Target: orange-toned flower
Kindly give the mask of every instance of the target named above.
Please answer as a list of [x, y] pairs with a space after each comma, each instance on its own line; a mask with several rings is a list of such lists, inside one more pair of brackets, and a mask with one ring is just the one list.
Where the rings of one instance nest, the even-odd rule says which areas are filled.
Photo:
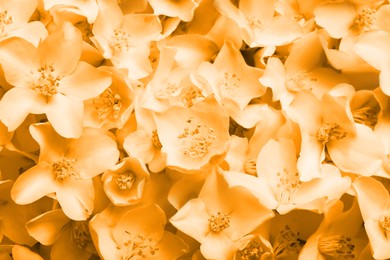
[[36, 48], [24, 39], [12, 38], [5, 41], [0, 45], [0, 60], [7, 82], [15, 86], [7, 91], [0, 102], [0, 120], [7, 126], [9, 131], [15, 130], [24, 120], [28, 114], [45, 114], [58, 133], [65, 137], [76, 138], [81, 135], [83, 124], [83, 100], [95, 97], [111, 84], [110, 74], [98, 70], [89, 64], [80, 61], [82, 39], [80, 32], [69, 23], [65, 23], [60, 29], [54, 32], [48, 37]]
[[187, 245], [177, 236], [169, 232], [164, 230], [166, 219], [164, 212], [155, 203], [146, 205], [130, 209], [122, 212], [113, 208], [108, 208], [94, 217], [90, 222], [90, 226], [93, 240], [96, 245], [99, 252], [103, 259], [117, 260], [124, 259], [177, 259], [188, 251]]
[[136, 158], [130, 157], [125, 157], [122, 161], [113, 168], [107, 171], [103, 174], [102, 179], [104, 183], [104, 189], [107, 195], [114, 205], [121, 206], [131, 205], [136, 204], [141, 200], [145, 183], [149, 176], [148, 172], [144, 165], [139, 162]]
[[162, 145], [162, 151], [166, 153], [167, 159], [167, 166], [175, 167], [186, 170], [198, 170], [210, 163], [213, 157], [223, 155], [226, 151], [229, 140], [228, 125], [228, 118], [217, 102], [212, 97], [196, 104], [190, 108], [178, 107], [173, 106], [163, 113], [156, 113], [156, 124], [160, 142]]
[[216, 171], [211, 172], [200, 192], [199, 197], [188, 201], [170, 220], [175, 227], [192, 237], [201, 243], [200, 249], [204, 257], [208, 259], [230, 259], [234, 253], [236, 247], [234, 243], [253, 230], [265, 221], [273, 217], [274, 213], [259, 203], [257, 199], [246, 190], [238, 187], [229, 188], [221, 173]]
[[352, 185], [356, 193], [361, 213], [364, 221], [364, 225], [369, 239], [370, 240], [371, 250], [375, 259], [386, 259], [390, 258], [390, 252], [386, 249], [390, 248], [390, 197], [389, 193], [383, 184], [373, 178], [362, 176], [355, 179]]
[[57, 134], [49, 123], [45, 123], [30, 126], [30, 132], [40, 146], [40, 156], [37, 164], [23, 173], [16, 181], [12, 189], [11, 194], [14, 201], [19, 204], [29, 204], [49, 194], [54, 193], [65, 214], [70, 218], [76, 220], [84, 220], [88, 218], [92, 212], [94, 205], [94, 188], [92, 178], [110, 168], [114, 166], [117, 161], [119, 156], [119, 152], [112, 134], [103, 130], [89, 128], [85, 128], [80, 138], [76, 139], [67, 139]]

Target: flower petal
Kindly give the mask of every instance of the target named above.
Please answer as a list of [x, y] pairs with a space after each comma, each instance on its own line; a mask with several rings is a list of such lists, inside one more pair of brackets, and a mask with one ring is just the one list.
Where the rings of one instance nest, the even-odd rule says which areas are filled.
[[51, 97], [46, 107], [46, 114], [48, 119], [52, 124], [53, 128], [62, 136], [68, 138], [76, 138], [80, 136], [82, 132], [83, 126], [83, 118], [84, 106], [82, 101], [73, 100], [68, 97], [64, 95], [59, 93]]
[[40, 54], [42, 61], [42, 65], [53, 66], [57, 75], [66, 75], [72, 72], [75, 68], [81, 56], [82, 46], [82, 37], [81, 32], [70, 23], [65, 22], [62, 27], [52, 33], [39, 45], [38, 50]]
[[201, 243], [202, 243], [210, 231], [209, 223], [208, 218], [209, 220], [209, 215], [206, 210], [204, 202], [200, 199], [196, 198], [188, 201], [173, 217], [169, 220], [172, 225]]
[[73, 99], [78, 100], [84, 100], [92, 98], [97, 96], [103, 92], [112, 82], [112, 79], [109, 73], [97, 69], [91, 65], [85, 62], [78, 62], [76, 67], [73, 73], [66, 77], [61, 79], [58, 91]]
[[342, 139], [328, 142], [327, 146], [329, 154], [336, 166], [340, 168], [340, 170], [368, 176], [376, 173], [380, 168], [382, 164], [382, 159], [384, 152], [384, 148], [382, 143], [369, 127], [361, 124], [356, 124], [356, 136], [347, 136]]
[[58, 186], [56, 193], [57, 199], [62, 209], [66, 216], [73, 220], [79, 220], [77, 221], [86, 220], [90, 216], [93, 210], [94, 204], [94, 188], [93, 183], [91, 179], [86, 180], [82, 180], [68, 180]]
[[31, 89], [25, 88], [15, 87], [6, 92], [0, 102], [0, 120], [8, 127], [8, 131], [13, 131], [18, 128], [30, 113], [36, 114], [40, 114], [45, 111], [46, 101], [45, 97], [37, 92]]
[[72, 140], [68, 146], [64, 157], [76, 159], [75, 167], [79, 170], [79, 173], [82, 178], [92, 178], [106, 170], [112, 168], [119, 158], [119, 152], [117, 148], [117, 145], [113, 136], [110, 132], [104, 130], [91, 128], [85, 128], [80, 138]]
[[55, 209], [57, 210], [50, 211], [38, 216], [31, 220], [26, 224], [26, 228], [29, 234], [42, 244], [45, 245], [52, 245], [56, 241], [60, 234], [65, 224], [66, 224], [71, 220], [65, 215], [61, 209]]
[[54, 182], [54, 178], [52, 174], [52, 168], [49, 164], [42, 162], [31, 168], [18, 177], [12, 188], [11, 192], [11, 196], [14, 201], [18, 204], [28, 204], [33, 202], [47, 195], [48, 194], [56, 191], [56, 185]]
[[[315, 19], [316, 23], [327, 30], [331, 37], [336, 38], [341, 38], [347, 34], [349, 30], [352, 25], [357, 13], [353, 5], [347, 1], [338, 1], [336, 2], [328, 2], [323, 4], [316, 7], [314, 11]], [[334, 18], [337, 17], [337, 19]]]
[[2, 67], [6, 81], [10, 84], [14, 86], [21, 87], [28, 87], [32, 85], [33, 79], [31, 72], [39, 68], [39, 57], [38, 52], [34, 45], [27, 41], [23, 39], [19, 38], [11, 38], [1, 42], [0, 47], [0, 63]]

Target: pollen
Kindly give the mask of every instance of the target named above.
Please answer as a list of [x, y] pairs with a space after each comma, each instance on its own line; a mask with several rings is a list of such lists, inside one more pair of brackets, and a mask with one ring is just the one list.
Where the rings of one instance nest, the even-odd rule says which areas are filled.
[[236, 90], [240, 88], [240, 84], [241, 78], [237, 75], [238, 74], [225, 72], [223, 75], [223, 77], [217, 83], [220, 89], [223, 96], [229, 96], [233, 94]]
[[379, 220], [380, 225], [385, 231], [390, 232], [390, 217], [388, 216], [381, 216]]
[[293, 194], [297, 191], [300, 186], [301, 182], [299, 179], [299, 175], [298, 172], [289, 172], [285, 167], [282, 171], [277, 173], [278, 182], [277, 187], [277, 197], [278, 201], [282, 204], [286, 204], [290, 201]]
[[182, 103], [188, 107], [191, 107], [196, 103], [205, 99], [205, 98], [203, 95], [201, 90], [194, 86], [190, 86], [190, 87], [183, 89], [182, 93]]
[[286, 225], [283, 230], [280, 231], [275, 239], [274, 246], [273, 244], [274, 255], [276, 259], [282, 258], [291, 259], [287, 257], [289, 257], [296, 254], [300, 254], [299, 253], [305, 241], [299, 238], [299, 232], [296, 232], [291, 229], [288, 225]]
[[300, 71], [286, 81], [286, 86], [288, 90], [293, 91], [310, 90], [310, 92], [313, 88], [313, 84], [318, 80], [314, 76], [313, 78], [312, 73], [304, 71]]
[[157, 130], [153, 130], [152, 133], [152, 137], [151, 137], [153, 145], [155, 148], [160, 149], [162, 148], [162, 144], [161, 143], [158, 135]]
[[319, 239], [318, 248], [321, 253], [328, 256], [337, 258], [338, 259], [351, 259], [355, 258], [354, 251], [355, 245], [354, 245], [352, 240], [353, 239], [348, 236], [344, 235], [336, 235]]
[[360, 29], [366, 29], [370, 30], [371, 28], [374, 24], [376, 17], [375, 18], [376, 10], [369, 8], [365, 8], [367, 9], [363, 9], [356, 17], [354, 21], [354, 24], [355, 28]]
[[92, 99], [92, 102], [100, 120], [104, 120], [110, 118], [110, 117], [114, 119], [115, 120], [119, 118], [121, 109], [122, 107], [121, 99], [120, 95], [116, 93], [109, 87], [101, 94], [99, 96]]
[[92, 243], [92, 240], [90, 232], [89, 233], [88, 222], [86, 221], [74, 221], [72, 227], [72, 234], [71, 232], [73, 242], [81, 249], [85, 249], [88, 245]]
[[178, 136], [178, 139], [181, 140], [184, 149], [183, 154], [192, 158], [200, 158], [205, 156], [216, 139], [216, 137], [214, 133], [214, 129], [202, 124], [196, 123], [194, 119], [191, 118], [186, 121], [187, 125], [184, 129], [183, 133]]
[[224, 213], [218, 212], [216, 213], [218, 214], [211, 214], [209, 220], [208, 218], [209, 224], [209, 226], [212, 232], [216, 232], [217, 233], [222, 231], [226, 229], [230, 226], [230, 219], [228, 215]]
[[262, 30], [263, 26], [262, 21], [258, 19], [255, 17], [246, 17], [245, 20], [246, 26], [248, 27], [249, 31], [252, 35], [256, 33], [258, 31]]
[[122, 246], [118, 246], [117, 248], [121, 253], [122, 258], [120, 258], [124, 260], [143, 259], [149, 259], [155, 255], [159, 249], [155, 244], [152, 238], [149, 238], [139, 234], [132, 234], [126, 230], [126, 235], [127, 239]]
[[241, 257], [238, 259], [245, 260], [256, 260], [261, 259], [261, 258], [265, 252], [260, 243], [252, 239], [244, 249], [238, 251], [238, 255]]
[[339, 140], [344, 138], [347, 136], [347, 132], [341, 129], [341, 128], [338, 124], [334, 123], [325, 123], [317, 132], [316, 137], [317, 141], [318, 141], [324, 144], [331, 140]]
[[56, 75], [54, 67], [50, 65], [46, 65], [41, 67], [35, 72], [31, 73], [37, 76], [36, 77], [33, 83], [33, 89], [42, 95], [50, 97], [58, 93], [58, 89], [61, 78], [59, 75]]
[[125, 172], [121, 174], [116, 178], [116, 182], [120, 190], [130, 190], [133, 186], [133, 185], [136, 180], [136, 175], [131, 171], [125, 171]]
[[366, 125], [372, 128], [375, 126], [378, 120], [377, 113], [375, 113], [373, 109], [370, 107], [361, 107], [363, 108], [356, 109], [352, 111], [353, 118], [356, 123], [358, 123]]
[[133, 46], [130, 40], [131, 36], [130, 34], [120, 29], [115, 29], [110, 38], [109, 43], [110, 47], [118, 51], [125, 51], [129, 50], [129, 48]]
[[10, 16], [7, 10], [3, 10], [5, 11], [0, 11], [0, 39], [7, 36], [6, 30], [6, 26], [11, 25], [13, 22], [12, 16]]
[[52, 164], [53, 173], [54, 173], [56, 179], [60, 181], [62, 181], [66, 180], [70, 178], [77, 179], [78, 177], [77, 171], [75, 170], [74, 165], [76, 163], [76, 159], [63, 159], [60, 161], [58, 161]]

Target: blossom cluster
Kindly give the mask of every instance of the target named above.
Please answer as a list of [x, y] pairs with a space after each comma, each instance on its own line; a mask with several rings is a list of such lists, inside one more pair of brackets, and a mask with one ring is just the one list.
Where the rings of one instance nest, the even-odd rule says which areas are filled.
[[167, 259], [265, 260], [270, 259], [390, 259], [390, 2], [384, 0], [0, 0], [0, 259], [66, 259], [73, 260], [104, 259], [108, 260]]

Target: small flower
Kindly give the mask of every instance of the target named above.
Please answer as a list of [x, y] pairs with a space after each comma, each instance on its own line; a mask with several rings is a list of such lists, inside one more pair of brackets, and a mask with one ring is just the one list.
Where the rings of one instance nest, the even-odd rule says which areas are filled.
[[114, 204], [118, 206], [132, 205], [137, 203], [142, 199], [143, 190], [146, 180], [149, 176], [148, 172], [144, 165], [140, 163], [137, 159], [131, 157], [127, 157], [123, 159], [121, 163], [115, 166], [115, 169], [108, 170], [103, 174], [102, 179], [104, 183], [104, 189], [107, 195]]

